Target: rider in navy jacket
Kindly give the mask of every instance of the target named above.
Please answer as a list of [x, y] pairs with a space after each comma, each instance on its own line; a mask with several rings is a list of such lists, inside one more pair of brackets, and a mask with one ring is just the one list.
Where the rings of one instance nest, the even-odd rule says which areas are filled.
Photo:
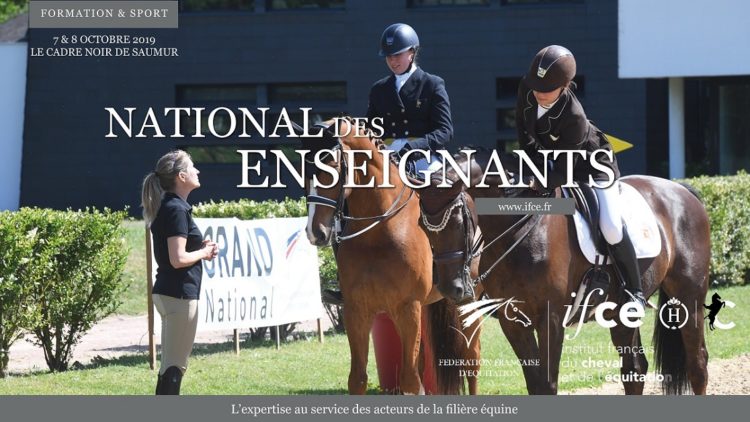
[[380, 56], [386, 57], [386, 63], [393, 74], [375, 82], [370, 91], [367, 117], [370, 119], [378, 117], [383, 119], [384, 140], [400, 157], [411, 149], [432, 150], [432, 162], [421, 159], [422, 155], [413, 154], [409, 157], [416, 157], [414, 170], [423, 170], [437, 166], [434, 152], [445, 147], [452, 140], [453, 132], [449, 99], [443, 78], [427, 73], [417, 66], [416, 59], [419, 46], [419, 39], [413, 28], [406, 24], [398, 23], [387, 27], [381, 38]]

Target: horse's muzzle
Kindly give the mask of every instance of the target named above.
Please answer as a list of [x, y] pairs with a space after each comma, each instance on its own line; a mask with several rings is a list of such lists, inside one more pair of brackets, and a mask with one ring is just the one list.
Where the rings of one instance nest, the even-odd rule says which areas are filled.
[[313, 227], [311, 231], [308, 231], [308, 239], [310, 243], [318, 247], [323, 246], [330, 244], [332, 232], [331, 228], [323, 226], [319, 226], [317, 227]]
[[443, 295], [445, 297], [451, 300], [457, 304], [461, 304], [470, 302], [474, 300], [473, 292], [470, 290], [465, 288], [463, 280], [461, 278], [457, 278], [447, 285], [438, 285], [438, 288]]

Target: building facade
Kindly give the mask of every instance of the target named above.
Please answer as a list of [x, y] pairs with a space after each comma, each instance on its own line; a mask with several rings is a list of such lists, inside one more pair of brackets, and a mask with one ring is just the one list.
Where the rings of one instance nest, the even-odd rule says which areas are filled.
[[[182, 0], [178, 29], [130, 30], [88, 30], [84, 33], [155, 36], [157, 47], [177, 47], [180, 57], [29, 58], [24, 127], [20, 205], [60, 208], [93, 206], [119, 208], [129, 206], [133, 214], [139, 214], [140, 182], [161, 154], [176, 147], [189, 150], [201, 172], [202, 188], [191, 194], [191, 202], [223, 199], [300, 197], [303, 189], [238, 189], [243, 174], [238, 149], [278, 148], [279, 143], [292, 150], [295, 144], [287, 139], [191, 138], [106, 138], [110, 123], [106, 107], [162, 110], [168, 107], [247, 108], [270, 107], [269, 114], [283, 108], [311, 107], [321, 119], [342, 113], [364, 116], [371, 84], [389, 73], [383, 59], [377, 56], [379, 37], [386, 26], [397, 21], [411, 24], [420, 36], [419, 66], [445, 79], [450, 98], [455, 132], [453, 147], [468, 145], [513, 149], [515, 144], [514, 113], [517, 84], [536, 52], [548, 44], [563, 44], [575, 54], [578, 64], [578, 95], [589, 116], [603, 131], [634, 145], [618, 155], [623, 174], [648, 173], [663, 176], [669, 175], [669, 83], [667, 78], [622, 77], [618, 73], [618, 2], [614, 0], [380, 0]], [[707, 85], [700, 80], [685, 81], [686, 140], [705, 129], [701, 122], [688, 116], [706, 105], [690, 96], [693, 83], [697, 92], [721, 90], [723, 85]], [[47, 47], [55, 35], [80, 33], [84, 31], [31, 29], [28, 34], [29, 47]], [[746, 99], [734, 92], [721, 97], [734, 107], [750, 111]], [[731, 172], [737, 165], [726, 167], [705, 167], [708, 173]], [[264, 174], [274, 174], [273, 162], [262, 163]], [[164, 133], [174, 130], [174, 119], [165, 119]], [[194, 126], [189, 117], [180, 122]]]

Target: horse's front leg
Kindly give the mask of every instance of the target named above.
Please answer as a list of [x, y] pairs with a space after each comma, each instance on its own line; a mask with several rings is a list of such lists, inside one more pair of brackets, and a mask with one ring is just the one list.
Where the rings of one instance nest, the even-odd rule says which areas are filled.
[[526, 383], [527, 390], [529, 394], [539, 394], [536, 392], [542, 388], [541, 383], [545, 381], [542, 379], [539, 366], [534, 366], [532, 362], [539, 362], [540, 356], [539, 349], [534, 334], [534, 327], [524, 327], [524, 326], [500, 316], [500, 324], [502, 329], [516, 356], [522, 364], [522, 369]]
[[404, 305], [397, 310], [397, 314], [392, 316], [397, 327], [402, 343], [402, 367], [400, 371], [400, 388], [402, 393], [407, 394], [419, 394], [424, 392], [418, 370], [418, 362], [420, 343], [421, 303], [417, 301], [413, 301]]
[[564, 336], [564, 331], [562, 323], [563, 308], [550, 304], [551, 307], [543, 314], [544, 318], [537, 322], [537, 330], [539, 341], [540, 355], [539, 366], [541, 379], [540, 388], [536, 393], [539, 394], [557, 394], [559, 370]]
[[469, 338], [473, 335], [474, 337], [465, 350], [465, 357], [471, 364], [464, 367], [467, 371], [466, 379], [468, 386], [469, 395], [477, 395], [479, 392], [478, 379], [478, 375], [480, 371], [481, 349], [480, 341], [481, 331], [481, 319], [476, 321], [470, 326], [464, 329], [464, 335]]
[[373, 316], [372, 314], [364, 312], [352, 304], [348, 306], [345, 302], [344, 323], [350, 347], [351, 363], [348, 381], [348, 389], [350, 394], [357, 395], [365, 394], [367, 386], [367, 368], [369, 345], [369, 339]]

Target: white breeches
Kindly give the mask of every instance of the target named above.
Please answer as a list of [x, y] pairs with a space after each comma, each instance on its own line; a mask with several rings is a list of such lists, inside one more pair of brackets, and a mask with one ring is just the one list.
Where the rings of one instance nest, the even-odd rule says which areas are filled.
[[623, 239], [622, 205], [620, 199], [620, 190], [619, 181], [615, 181], [610, 187], [603, 189], [595, 188], [593, 189], [600, 203], [600, 214], [599, 218], [600, 226], [603, 236], [610, 245], [614, 245], [618, 243]]

